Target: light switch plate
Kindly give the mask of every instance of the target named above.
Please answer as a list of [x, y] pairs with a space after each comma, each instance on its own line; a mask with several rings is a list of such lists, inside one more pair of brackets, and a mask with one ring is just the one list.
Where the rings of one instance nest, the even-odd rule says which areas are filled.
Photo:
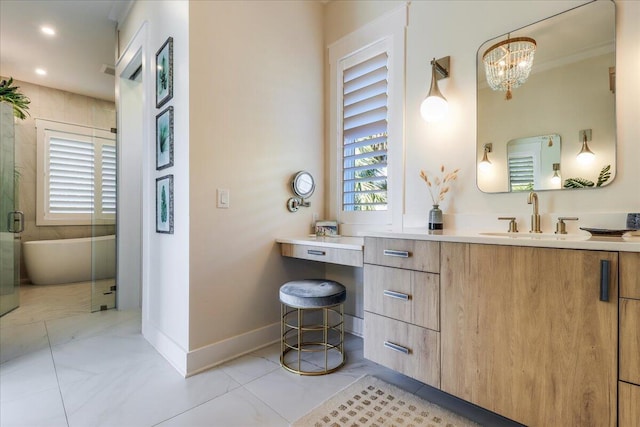
[[229, 208], [230, 206], [230, 194], [228, 189], [217, 189], [217, 208]]

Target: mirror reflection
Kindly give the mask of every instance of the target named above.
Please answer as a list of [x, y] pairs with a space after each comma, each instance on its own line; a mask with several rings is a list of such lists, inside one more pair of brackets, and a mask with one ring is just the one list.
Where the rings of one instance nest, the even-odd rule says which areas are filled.
[[560, 178], [561, 148], [559, 135], [555, 134], [513, 139], [507, 143], [507, 166], [509, 186], [509, 191], [528, 191], [544, 189], [556, 189], [561, 187], [561, 180], [556, 178]]
[[[592, 2], [488, 41], [478, 48], [477, 61], [477, 185], [485, 193], [595, 187], [609, 184], [615, 175], [616, 138], [615, 101], [615, 7], [612, 1], [605, 0]], [[587, 158], [587, 163], [577, 159], [580, 152]], [[482, 162], [486, 156], [490, 163]], [[489, 73], [489, 85], [485, 68]]]

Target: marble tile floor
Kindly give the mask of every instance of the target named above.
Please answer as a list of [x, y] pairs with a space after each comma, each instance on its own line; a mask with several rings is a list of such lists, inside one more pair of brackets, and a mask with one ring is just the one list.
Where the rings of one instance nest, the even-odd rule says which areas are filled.
[[92, 311], [99, 311], [103, 305], [109, 308], [115, 307], [115, 293], [110, 291], [111, 286], [115, 283], [114, 279], [99, 280], [56, 285], [36, 285], [26, 284], [20, 286], [20, 307], [0, 317], [0, 328], [10, 326], [23, 325], [39, 321], [52, 320], [77, 315], [86, 314]]
[[334, 374], [315, 377], [298, 376], [282, 369], [279, 364], [279, 344], [272, 345], [185, 379], [143, 338], [140, 332], [140, 312], [109, 310], [0, 328], [0, 353], [3, 361], [0, 365], [0, 427], [22, 426], [43, 427], [71, 426], [76, 427], [111, 426], [117, 427], [166, 426], [190, 427], [195, 426], [286, 426], [363, 375], [371, 374], [418, 395], [430, 393], [428, 386], [363, 359], [361, 339], [352, 335], [346, 335], [347, 364]]

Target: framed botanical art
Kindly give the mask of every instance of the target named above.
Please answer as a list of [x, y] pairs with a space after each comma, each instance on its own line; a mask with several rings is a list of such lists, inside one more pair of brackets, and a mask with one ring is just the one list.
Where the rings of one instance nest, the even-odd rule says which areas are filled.
[[173, 234], [174, 230], [174, 197], [173, 193], [174, 189], [173, 179], [173, 175], [167, 175], [156, 179], [156, 232], [161, 233]]
[[156, 107], [159, 108], [173, 97], [173, 38], [170, 36], [156, 54]]
[[156, 116], [156, 170], [161, 170], [173, 166], [174, 162], [174, 118], [173, 107], [170, 106]]

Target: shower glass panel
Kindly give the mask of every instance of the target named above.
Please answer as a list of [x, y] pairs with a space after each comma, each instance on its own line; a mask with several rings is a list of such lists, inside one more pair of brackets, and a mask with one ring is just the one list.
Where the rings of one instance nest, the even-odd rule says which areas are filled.
[[11, 105], [0, 102], [0, 316], [6, 314], [19, 306], [20, 262], [20, 236], [24, 223], [24, 218], [21, 212], [17, 211], [17, 194], [16, 187], [18, 183], [15, 168], [14, 124], [13, 109]]
[[116, 126], [115, 104], [106, 101], [102, 104], [98, 103], [94, 104], [92, 112], [95, 131], [94, 136], [95, 157], [94, 206], [91, 229], [92, 233], [92, 257], [91, 312], [115, 308], [116, 302], [116, 242], [115, 238], [116, 230], [116, 134], [112, 132], [110, 137], [105, 137], [103, 133], [97, 130], [105, 130], [114, 131]]

